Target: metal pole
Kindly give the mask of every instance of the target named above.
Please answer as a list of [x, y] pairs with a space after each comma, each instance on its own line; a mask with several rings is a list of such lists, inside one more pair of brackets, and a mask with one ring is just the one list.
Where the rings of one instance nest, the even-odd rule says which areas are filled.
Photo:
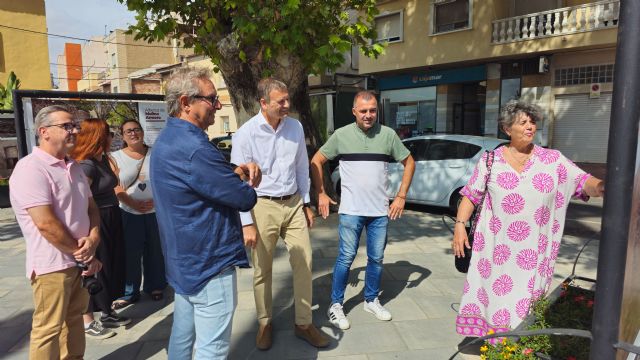
[[597, 282], [592, 330], [593, 338], [590, 354], [590, 360], [601, 360], [616, 359], [616, 350], [613, 345], [618, 342], [621, 305], [625, 268], [631, 205], [638, 137], [638, 125], [640, 118], [640, 67], [638, 63], [640, 56], [640, 0], [621, 0], [618, 33], [611, 119], [607, 161], [606, 190], [600, 247], [598, 259]]

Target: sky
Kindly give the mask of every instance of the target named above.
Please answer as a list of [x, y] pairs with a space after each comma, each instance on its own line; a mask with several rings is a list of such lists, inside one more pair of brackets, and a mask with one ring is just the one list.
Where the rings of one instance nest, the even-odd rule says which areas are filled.
[[[115, 0], [45, 0], [48, 33], [83, 38], [89, 38], [93, 36], [104, 35], [110, 31], [118, 28], [125, 29], [131, 24], [135, 22], [135, 14], [127, 10], [126, 6], [121, 4]], [[49, 55], [50, 63], [56, 63], [58, 55], [62, 54], [66, 42], [83, 44], [83, 41], [67, 39], [49, 36]], [[54, 78], [57, 76], [56, 65], [50, 65]], [[54, 79], [55, 84], [59, 82]]]

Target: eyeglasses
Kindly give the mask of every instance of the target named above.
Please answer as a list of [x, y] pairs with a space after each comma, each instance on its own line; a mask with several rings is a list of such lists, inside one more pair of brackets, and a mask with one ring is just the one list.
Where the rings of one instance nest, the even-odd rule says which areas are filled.
[[133, 128], [125, 130], [124, 133], [127, 135], [132, 135], [137, 134], [142, 132], [142, 129], [138, 127], [134, 128]]
[[80, 124], [72, 123], [74, 122], [68, 122], [70, 123], [59, 124], [55, 124], [44, 126], [42, 127], [46, 127], [46, 128], [55, 126], [60, 128], [63, 129], [69, 133], [72, 133], [74, 129], [78, 131], [78, 132], [82, 130]]
[[218, 95], [210, 96], [194, 95], [196, 96], [192, 96], [195, 98], [207, 100], [212, 106], [215, 106], [219, 100], [219, 96]]

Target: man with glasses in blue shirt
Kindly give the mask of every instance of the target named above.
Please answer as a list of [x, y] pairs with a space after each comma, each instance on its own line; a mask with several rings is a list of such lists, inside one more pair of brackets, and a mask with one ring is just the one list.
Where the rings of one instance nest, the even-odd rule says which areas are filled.
[[239, 212], [251, 209], [256, 202], [256, 194], [252, 186], [257, 186], [261, 179], [260, 169], [253, 163], [232, 166], [210, 142], [205, 130], [214, 123], [215, 113], [221, 108], [209, 69], [182, 68], [173, 73], [166, 86], [166, 99], [170, 114], [165, 127], [156, 140], [150, 164], [151, 180], [168, 282], [175, 290], [173, 325], [168, 348], [168, 359], [191, 359], [195, 343], [195, 359], [226, 359], [229, 348], [233, 315], [237, 302], [236, 267], [249, 267], [244, 247]]

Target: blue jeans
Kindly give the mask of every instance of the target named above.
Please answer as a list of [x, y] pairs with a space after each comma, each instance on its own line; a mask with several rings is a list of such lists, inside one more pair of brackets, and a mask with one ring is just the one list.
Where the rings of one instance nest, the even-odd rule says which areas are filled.
[[195, 342], [195, 360], [212, 359], [226, 359], [229, 350], [233, 316], [237, 301], [236, 269], [231, 267], [211, 279], [199, 293], [192, 295], [175, 294], [173, 322], [168, 351], [168, 360], [191, 360]]
[[133, 302], [138, 301], [140, 294], [140, 287], [142, 280], [142, 269], [144, 269], [144, 282], [143, 291], [149, 294], [154, 291], [160, 291], [166, 288], [167, 284], [165, 274], [164, 259], [161, 247], [157, 221], [155, 213], [145, 214], [133, 214], [126, 211], [122, 211], [122, 219], [125, 248], [125, 259], [126, 279], [124, 296], [119, 299]]
[[344, 299], [344, 294], [349, 275], [349, 271], [357, 252], [362, 231], [366, 226], [367, 264], [365, 274], [365, 282], [364, 293], [365, 301], [372, 301], [378, 296], [382, 271], [382, 266], [387, 237], [387, 226], [389, 221], [387, 216], [375, 217], [360, 216], [341, 214], [339, 216], [339, 253], [334, 267], [333, 276], [331, 300], [331, 304], [338, 303], [342, 304]]

